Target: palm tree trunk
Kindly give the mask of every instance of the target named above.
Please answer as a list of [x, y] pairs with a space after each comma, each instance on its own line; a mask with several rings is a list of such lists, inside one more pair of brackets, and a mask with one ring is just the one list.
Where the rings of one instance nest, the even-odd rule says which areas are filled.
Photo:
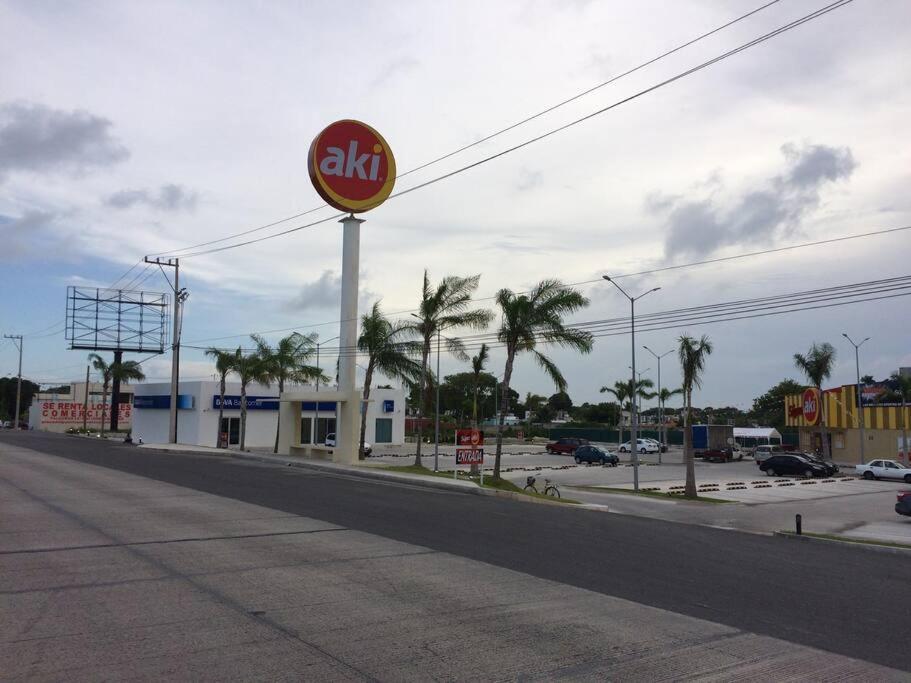
[[107, 397], [108, 389], [108, 382], [109, 381], [105, 380], [103, 386], [102, 411], [102, 416], [100, 428], [100, 432], [102, 437], [104, 436], [105, 432], [106, 408]]
[[692, 437], [690, 425], [691, 419], [691, 399], [692, 393], [689, 389], [686, 393], [686, 408], [684, 422], [684, 454], [686, 469], [685, 496], [691, 498], [697, 498], [697, 492], [695, 478], [695, 466], [692, 442]]
[[417, 432], [416, 455], [414, 465], [416, 467], [422, 467], [421, 452], [421, 447], [423, 435], [423, 421], [425, 397], [425, 390], [427, 375], [427, 366], [429, 354], [430, 342], [428, 337], [425, 337], [422, 355], [422, 369], [418, 400], [418, 427]]
[[247, 413], [246, 402], [246, 383], [242, 383], [241, 391], [240, 422], [240, 450], [245, 451], [245, 430]]
[[224, 400], [225, 392], [225, 376], [223, 373], [220, 382], [220, 397], [219, 414], [217, 434], [216, 447], [220, 446], [220, 438], [223, 427]]
[[372, 380], [372, 376], [374, 368], [373, 361], [368, 363], [368, 365], [365, 376], [363, 395], [363, 400], [360, 412], [361, 421], [360, 421], [359, 454], [359, 459], [364, 460], [366, 456], [364, 450], [366, 426], [366, 408], [370, 393], [370, 387]]
[[514, 361], [515, 351], [509, 348], [504, 373], [501, 402], [497, 425], [496, 447], [495, 454], [495, 464], [493, 478], [495, 481], [500, 479], [501, 462], [503, 429], [506, 415], [509, 409], [509, 388]]
[[[273, 453], [277, 454], [278, 450], [280, 429], [281, 409], [280, 411], [280, 404], [277, 419], [277, 423], [275, 439], [274, 448]], [[280, 377], [278, 382], [279, 388], [279, 399], [283, 389], [284, 380]]]

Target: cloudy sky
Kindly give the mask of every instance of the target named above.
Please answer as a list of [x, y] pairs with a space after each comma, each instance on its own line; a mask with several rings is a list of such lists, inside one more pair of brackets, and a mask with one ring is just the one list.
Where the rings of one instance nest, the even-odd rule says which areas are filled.
[[[67, 284], [109, 285], [145, 254], [171, 251], [263, 225], [321, 206], [307, 176], [306, 153], [313, 136], [333, 119], [358, 117], [381, 131], [395, 152], [400, 173], [459, 148], [619, 74], [762, 4], [759, 0], [675, 3], [625, 0], [594, 2], [44, 2], [5, 0], [0, 12], [0, 332], [26, 334], [25, 376], [46, 382], [79, 378], [85, 367], [85, 351], [68, 351], [61, 330]], [[423, 274], [481, 274], [480, 299], [505, 286], [520, 291], [546, 276], [571, 283], [911, 224], [911, 76], [910, 5], [902, 0], [858, 0], [811, 23], [525, 148], [388, 203], [366, 215], [361, 244], [361, 305], [380, 299], [387, 312], [415, 308]], [[248, 332], [293, 327], [328, 339], [337, 335], [341, 227], [331, 222], [247, 247], [182, 260], [181, 281], [189, 290], [184, 342], [236, 346]], [[909, 299], [900, 298], [770, 317], [646, 332], [636, 340], [660, 352], [673, 348], [680, 333], [708, 334], [715, 344], [697, 404], [749, 406], [751, 399], [794, 371], [792, 356], [816, 341], [831, 341], [840, 353], [832, 383], [852, 380], [854, 354], [840, 334], [874, 337], [863, 349], [863, 371], [881, 377], [910, 362]], [[907, 275], [911, 231], [622, 279], [631, 293], [662, 286], [638, 305], [641, 314]], [[514, 130], [398, 181], [399, 191], [488, 156], [625, 98], [826, 4], [783, 0], [743, 22]], [[576, 402], [600, 400], [599, 388], [628, 374], [629, 336], [600, 338], [588, 357], [554, 352]], [[581, 286], [592, 303], [573, 320], [588, 321], [627, 315], [628, 303], [608, 283]], [[550, 395], [553, 388], [529, 359], [519, 361], [513, 388]], [[204, 378], [213, 371], [199, 352], [182, 353], [184, 378]], [[16, 349], [0, 343], [0, 374], [15, 372]], [[265, 235], [334, 213], [325, 208], [255, 235]], [[170, 360], [162, 356], [144, 364], [150, 377], [166, 379]], [[164, 278], [148, 270], [133, 285], [163, 292]], [[664, 384], [680, 382], [672, 355], [662, 365]], [[655, 362], [642, 351], [637, 362], [654, 379]], [[443, 373], [466, 369], [446, 357]], [[494, 352], [492, 370], [502, 372], [502, 356]]]

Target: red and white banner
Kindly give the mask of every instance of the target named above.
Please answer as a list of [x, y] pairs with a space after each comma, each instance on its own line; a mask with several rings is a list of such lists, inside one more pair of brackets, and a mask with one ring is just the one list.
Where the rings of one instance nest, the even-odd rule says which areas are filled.
[[[89, 402], [87, 414], [83, 402], [63, 401], [45, 401], [41, 403], [40, 414], [41, 425], [57, 425], [82, 426], [84, 413], [88, 425], [100, 424], [103, 415], [109, 420], [110, 414], [110, 405], [97, 402]], [[121, 428], [130, 427], [132, 407], [130, 403], [120, 403], [118, 421]]]

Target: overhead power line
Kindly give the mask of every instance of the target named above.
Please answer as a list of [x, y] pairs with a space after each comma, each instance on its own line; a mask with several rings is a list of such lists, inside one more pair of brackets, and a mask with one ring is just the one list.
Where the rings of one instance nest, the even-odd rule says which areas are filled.
[[[700, 306], [671, 309], [642, 315], [637, 318], [637, 332], [681, 327], [787, 313], [849, 304], [894, 297], [911, 295], [911, 275], [895, 277], [755, 298], [712, 303]], [[591, 332], [596, 337], [629, 334], [630, 321], [626, 316], [607, 319], [566, 323], [568, 328]], [[466, 349], [474, 349], [485, 343], [492, 348], [500, 348], [495, 330], [484, 334], [459, 337], [465, 344]], [[321, 351], [327, 355], [364, 356], [355, 347], [322, 347]], [[201, 350], [207, 347], [189, 346]]]
[[[780, 0], [773, 0], [760, 6], [679, 45], [628, 70], [599, 83], [557, 103], [470, 143], [421, 164], [395, 176], [397, 180], [427, 168], [491, 140], [505, 133], [524, 125], [624, 78], [728, 28], [780, 2]], [[221, 238], [176, 249], [169, 252], [160, 252], [148, 256], [180, 256], [179, 252], [190, 251], [262, 231], [330, 207], [324, 203], [305, 211], [256, 227]]]
[[[438, 183], [538, 142], [614, 109], [711, 66], [846, 5], [854, 0], [838, 0], [804, 16], [726, 52], [600, 109], [510, 147], [444, 174], [392, 194], [389, 199], [397, 198]], [[184, 250], [177, 250], [173, 252], [159, 252], [159, 256], [178, 256], [183, 259], [222, 252], [277, 238], [341, 218], [347, 214], [339, 213], [306, 224], [290, 228], [274, 233], [227, 245], [193, 251], [197, 247], [187, 247], [188, 253], [177, 253]], [[205, 246], [229, 240], [253, 232], [247, 232], [198, 245]]]
[[[612, 279], [621, 279], [731, 261], [758, 256], [836, 243], [863, 238], [887, 235], [893, 233], [911, 230], [911, 225], [854, 234], [755, 251], [681, 264], [677, 264], [622, 274], [612, 275]], [[289, 327], [247, 332], [192, 340], [188, 344], [194, 344], [210, 341], [221, 341], [234, 338], [246, 337], [252, 334], [264, 335], [332, 325], [347, 321], [333, 320], [319, 323], [303, 324]], [[565, 285], [573, 287], [604, 282], [600, 277], [595, 279], [568, 283]], [[417, 307], [411, 309], [395, 311], [386, 315], [390, 316], [406, 315], [418, 311]], [[492, 301], [496, 296], [489, 296], [472, 298], [471, 302]], [[523, 294], [528, 292], [517, 292]]]

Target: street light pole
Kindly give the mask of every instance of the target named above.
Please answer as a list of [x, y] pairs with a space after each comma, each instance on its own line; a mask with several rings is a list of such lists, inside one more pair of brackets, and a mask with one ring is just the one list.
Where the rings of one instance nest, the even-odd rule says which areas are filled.
[[658, 405], [659, 423], [659, 434], [661, 442], [659, 445], [659, 465], [662, 464], [662, 459], [661, 448], [666, 446], [666, 435], [664, 413], [664, 402], [661, 396], [661, 359], [665, 356], [673, 352], [673, 349], [660, 355], [656, 353], [646, 345], [642, 346], [657, 359], [657, 374], [659, 406]]
[[860, 343], [856, 343], [845, 333], [841, 334], [855, 347], [856, 373], [856, 377], [857, 411], [859, 415], [860, 435], [860, 461], [862, 465], [865, 461], [865, 421], [862, 403], [859, 366], [859, 349], [870, 337], [865, 338]]
[[440, 426], [440, 386], [441, 382], [440, 373], [440, 355], [441, 331], [438, 327], [437, 334], [437, 374], [435, 422], [435, 438], [434, 461], [434, 472], [438, 471], [439, 448]]
[[636, 360], [635, 331], [635, 301], [662, 288], [657, 287], [647, 291], [637, 297], [632, 297], [609, 276], [603, 275], [603, 279], [611, 283], [630, 301], [631, 311], [631, 385], [633, 392], [631, 399], [631, 436], [630, 443], [632, 454], [632, 462], [634, 470], [634, 490], [638, 492], [639, 488], [639, 465], [637, 436], [638, 420], [635, 392], [636, 380], [635, 364]]

